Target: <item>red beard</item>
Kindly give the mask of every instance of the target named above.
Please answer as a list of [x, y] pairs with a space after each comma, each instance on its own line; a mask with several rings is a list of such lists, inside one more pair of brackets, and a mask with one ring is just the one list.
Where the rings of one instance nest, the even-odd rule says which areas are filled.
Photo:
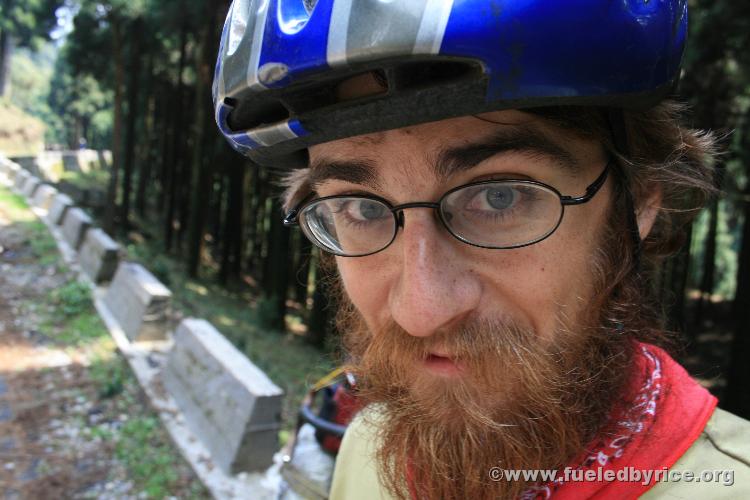
[[[603, 424], [627, 377], [632, 357], [631, 345], [626, 337], [604, 328], [579, 328], [576, 333], [562, 326], [546, 341], [533, 331], [502, 321], [473, 321], [451, 331], [425, 338], [411, 336], [394, 323], [373, 335], [360, 316], [349, 303], [339, 315], [339, 328], [345, 333], [345, 344], [352, 359], [352, 368], [360, 381], [360, 394], [365, 404], [377, 405], [381, 417], [378, 459], [382, 482], [395, 497], [408, 498], [410, 487], [419, 499], [516, 498], [531, 485], [523, 482], [491, 481], [488, 471], [495, 466], [510, 469], [554, 469], [562, 467], [581, 452]], [[427, 368], [435, 365], [434, 352], [449, 353], [448, 373], [441, 374]]]

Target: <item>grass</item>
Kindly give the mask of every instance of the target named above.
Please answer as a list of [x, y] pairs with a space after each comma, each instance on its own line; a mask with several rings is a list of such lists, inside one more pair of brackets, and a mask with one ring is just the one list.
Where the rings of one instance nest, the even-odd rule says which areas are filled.
[[87, 286], [73, 278], [62, 286], [51, 291], [47, 296], [42, 304], [35, 304], [34, 308], [40, 317], [39, 331], [59, 345], [74, 348], [92, 348], [98, 352], [96, 343], [103, 339], [110, 340], [108, 332], [93, 305], [92, 301], [91, 292]]
[[99, 355], [95, 357], [89, 367], [89, 373], [91, 378], [97, 387], [97, 391], [100, 397], [105, 398], [115, 397], [123, 392], [130, 375], [128, 365], [121, 359], [114, 356]]
[[23, 196], [14, 193], [4, 187], [0, 187], [0, 205], [1, 203], [12, 219], [22, 221], [28, 221], [35, 220], [35, 216], [31, 212], [27, 211], [29, 207]]
[[38, 260], [39, 264], [46, 266], [60, 263], [60, 257], [56, 243], [44, 224], [38, 221], [29, 222], [27, 227], [30, 237], [29, 242], [34, 255]]
[[182, 492], [179, 498], [202, 499], [209, 496], [202, 484], [196, 480], [181, 476], [177, 472], [182, 459], [175, 451], [171, 441], [156, 415], [149, 411], [132, 411], [146, 405], [138, 384], [126, 361], [112, 352], [103, 352], [94, 358], [89, 367], [89, 374], [96, 387], [99, 398], [113, 400], [115, 404], [115, 413], [125, 417], [122, 426], [115, 430], [107, 426], [97, 426], [91, 429], [91, 434], [113, 444], [116, 457], [128, 471], [128, 477], [134, 482], [136, 489], [146, 497], [155, 499], [174, 498], [174, 491]]
[[46, 266], [59, 263], [60, 259], [56, 244], [46, 227], [30, 210], [28, 205], [23, 196], [13, 193], [4, 187], [0, 189], [0, 201], [6, 214], [19, 226], [25, 231], [33, 255], [41, 265]]
[[64, 171], [61, 176], [61, 181], [66, 181], [81, 189], [92, 189], [105, 190], [107, 186], [109, 178], [109, 171], [97, 168], [95, 168], [88, 172], [76, 171]]
[[129, 477], [146, 497], [155, 499], [172, 498], [175, 491], [182, 491], [180, 498], [207, 498], [208, 494], [198, 481], [190, 481], [178, 474], [178, 466], [182, 459], [175, 451], [157, 416], [149, 412], [133, 412], [132, 408], [144, 406], [138, 384], [125, 361], [119, 356], [107, 356], [96, 359], [90, 366], [90, 374], [101, 398], [116, 398], [116, 413], [128, 416], [122, 426], [114, 431], [105, 426], [98, 426], [92, 429], [92, 434], [114, 444], [115, 455], [128, 471]]

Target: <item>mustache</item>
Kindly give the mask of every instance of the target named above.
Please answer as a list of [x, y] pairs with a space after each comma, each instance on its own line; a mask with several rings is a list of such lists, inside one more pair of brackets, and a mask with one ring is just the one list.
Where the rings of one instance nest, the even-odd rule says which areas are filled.
[[435, 352], [447, 352], [452, 359], [466, 362], [470, 362], [489, 356], [511, 352], [515, 356], [521, 357], [521, 352], [517, 350], [518, 346], [530, 344], [538, 337], [531, 328], [523, 328], [511, 320], [499, 319], [472, 319], [454, 328], [441, 330], [427, 337], [412, 336], [392, 319], [374, 333], [366, 328], [358, 329], [357, 335], [374, 351], [391, 349], [395, 353], [408, 354], [415, 359], [425, 359]]
[[[383, 401], [412, 400], [416, 395], [411, 390], [419, 381], [431, 380], [422, 363], [435, 352], [446, 353], [461, 369], [461, 377], [440, 382], [450, 391], [433, 392], [426, 391], [416, 396], [427, 406], [430, 393], [464, 400], [464, 406], [480, 401], [497, 403], [515, 398], [532, 406], [543, 401], [549, 403], [550, 394], [569, 389], [561, 384], [571, 379], [560, 374], [563, 370], [575, 378], [576, 362], [581, 359], [580, 337], [563, 328], [556, 334], [554, 343], [548, 342], [533, 329], [506, 319], [473, 319], [449, 330], [437, 332], [429, 337], [414, 337], [392, 321], [373, 333], [365, 327], [348, 331], [345, 342], [351, 361], [349, 368], [361, 381], [363, 395], [372, 394], [375, 400]], [[525, 380], [528, 384], [521, 395], [519, 385], [511, 384], [512, 380]]]

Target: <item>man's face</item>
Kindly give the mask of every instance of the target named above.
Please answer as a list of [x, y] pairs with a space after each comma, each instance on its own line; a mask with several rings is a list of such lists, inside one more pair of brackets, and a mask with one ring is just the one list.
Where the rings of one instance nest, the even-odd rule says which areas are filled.
[[[405, 223], [393, 243], [385, 250], [366, 257], [336, 259], [346, 293], [372, 332], [377, 332], [393, 321], [409, 335], [425, 339], [436, 338], [468, 320], [510, 320], [519, 327], [531, 329], [547, 342], [553, 342], [559, 319], [564, 317], [573, 327], [589, 303], [591, 287], [591, 261], [610, 201], [611, 178], [588, 204], [567, 207], [560, 227], [550, 237], [534, 245], [515, 249], [497, 250], [474, 247], [457, 240], [447, 232], [431, 208], [405, 209]], [[601, 174], [608, 159], [598, 142], [584, 140], [523, 112], [506, 111], [482, 114], [481, 118], [465, 117], [331, 142], [310, 148], [312, 170], [323, 169], [337, 177], [321, 181], [316, 191], [322, 196], [358, 193], [376, 194], [396, 204], [418, 201], [435, 201], [447, 191], [462, 184], [487, 179], [531, 179], [550, 185], [564, 195], [581, 196], [588, 185]], [[438, 378], [461, 376], [450, 355], [441, 345], [434, 345], [433, 355], [421, 367]], [[472, 158], [443, 165], [439, 162], [456, 151], [484, 145], [499, 152], [471, 166]], [[497, 146], [506, 140], [508, 148]]]
[[[336, 257], [344, 294], [339, 320], [356, 372], [360, 377], [359, 394], [366, 403], [379, 403], [386, 416], [378, 460], [386, 483], [393, 494], [404, 491], [404, 470], [411, 469], [414, 486], [427, 498], [488, 498], [517, 497], [527, 485], [487, 481], [486, 471], [493, 466], [522, 469], [547, 469], [561, 466], [578, 454], [602, 425], [627, 373], [629, 358], [626, 338], [599, 326], [600, 314], [607, 298], [600, 296], [612, 259], [612, 245], [620, 245], [611, 230], [612, 176], [587, 204], [567, 207], [559, 228], [549, 238], [524, 248], [497, 250], [473, 247], [450, 236], [431, 207], [404, 209], [404, 224], [391, 245], [376, 254], [354, 258]], [[479, 180], [526, 179], [542, 182], [569, 196], [581, 196], [604, 169], [608, 159], [601, 146], [523, 112], [507, 111], [453, 119], [333, 142], [311, 147], [311, 178], [319, 196], [374, 194], [395, 205], [412, 202], [435, 202], [449, 189]]]

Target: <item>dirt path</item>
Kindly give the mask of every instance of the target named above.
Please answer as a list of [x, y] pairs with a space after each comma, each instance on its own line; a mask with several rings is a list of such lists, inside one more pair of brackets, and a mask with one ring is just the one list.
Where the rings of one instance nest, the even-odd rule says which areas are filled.
[[78, 284], [73, 273], [62, 264], [52, 241], [44, 228], [18, 199], [0, 187], [0, 499], [122, 498], [204, 498], [208, 495], [173, 448], [157, 419], [151, 412], [139, 388], [93, 310], [87, 288]]

